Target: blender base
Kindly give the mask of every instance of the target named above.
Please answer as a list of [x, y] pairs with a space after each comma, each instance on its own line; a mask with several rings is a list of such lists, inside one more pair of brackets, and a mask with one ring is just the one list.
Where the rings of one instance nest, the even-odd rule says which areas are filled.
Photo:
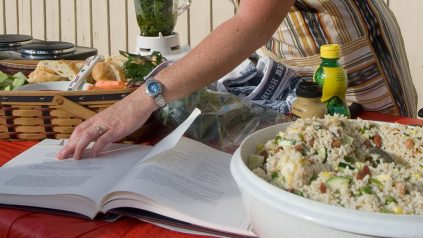
[[163, 36], [160, 32], [158, 37], [150, 37], [138, 35], [137, 38], [136, 52], [141, 55], [145, 56], [150, 55], [154, 52], [160, 52], [166, 59], [174, 61], [181, 58], [190, 51], [190, 47], [188, 45], [181, 47], [179, 39], [179, 34], [177, 33], [167, 36]]

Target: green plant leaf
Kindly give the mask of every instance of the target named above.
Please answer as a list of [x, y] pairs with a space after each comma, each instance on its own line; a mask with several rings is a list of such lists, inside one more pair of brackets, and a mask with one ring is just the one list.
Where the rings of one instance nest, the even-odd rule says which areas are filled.
[[153, 52], [153, 54], [149, 56], [143, 56], [122, 51], [119, 53], [124, 56], [128, 59], [123, 65], [122, 67], [129, 84], [134, 84], [139, 82], [143, 82], [145, 77], [157, 66], [165, 60], [161, 55], [161, 54], [157, 52]]

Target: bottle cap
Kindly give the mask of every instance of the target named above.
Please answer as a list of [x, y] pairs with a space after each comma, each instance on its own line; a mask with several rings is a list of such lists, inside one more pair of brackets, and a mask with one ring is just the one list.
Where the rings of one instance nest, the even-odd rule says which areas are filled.
[[311, 98], [321, 98], [322, 96], [322, 89], [317, 83], [309, 81], [302, 81], [304, 82], [300, 82], [296, 90], [296, 94], [298, 97]]
[[339, 44], [330, 44], [326, 45], [322, 45], [320, 49], [320, 54], [321, 58], [332, 59], [338, 59], [340, 56], [340, 48]]

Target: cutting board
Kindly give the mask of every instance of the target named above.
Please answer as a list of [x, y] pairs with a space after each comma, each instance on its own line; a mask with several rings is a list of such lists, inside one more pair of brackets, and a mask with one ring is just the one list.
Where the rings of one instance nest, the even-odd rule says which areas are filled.
[[34, 60], [0, 60], [0, 71], [12, 75], [18, 72], [21, 72], [27, 75], [33, 71], [38, 63], [38, 61]]

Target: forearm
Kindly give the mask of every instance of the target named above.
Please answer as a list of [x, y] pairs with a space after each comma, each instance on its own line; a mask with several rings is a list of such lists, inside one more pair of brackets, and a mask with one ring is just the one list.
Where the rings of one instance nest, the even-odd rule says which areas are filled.
[[[231, 70], [255, 50], [266, 42], [285, 16], [294, 0], [242, 0], [238, 14], [219, 27], [186, 56], [175, 64], [159, 73], [156, 77], [164, 86], [163, 94], [167, 102], [186, 96], [218, 79]], [[124, 137], [143, 125], [158, 106], [153, 99], [145, 93], [145, 84], [124, 99], [104, 110], [77, 126], [67, 144], [57, 156], [58, 159], [65, 159], [72, 155], [74, 159], [81, 159], [84, 150], [93, 140], [97, 140], [92, 150], [94, 156], [98, 155], [103, 148], [109, 144]]]
[[240, 7], [238, 14], [224, 23], [215, 30], [187, 55], [172, 66], [160, 72], [155, 78], [164, 84], [164, 96], [167, 103], [185, 96], [215, 81], [227, 73], [239, 64], [258, 48], [268, 40], [279, 25], [291, 7], [293, 0], [244, 0]]

